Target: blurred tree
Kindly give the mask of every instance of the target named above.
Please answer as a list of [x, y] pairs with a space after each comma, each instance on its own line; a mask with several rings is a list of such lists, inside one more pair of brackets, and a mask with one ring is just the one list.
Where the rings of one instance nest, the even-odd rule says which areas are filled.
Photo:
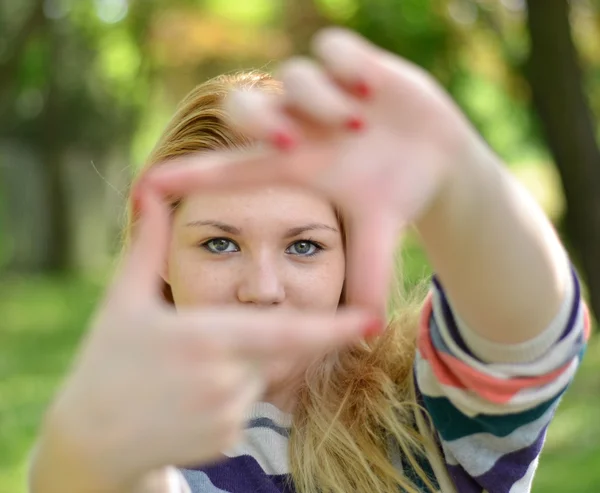
[[565, 228], [580, 260], [586, 280], [590, 289], [591, 304], [596, 317], [600, 318], [600, 231], [600, 153], [596, 139], [594, 118], [584, 91], [583, 78], [571, 32], [569, 4], [566, 0], [528, 0], [529, 13], [528, 18], [531, 46], [528, 73], [533, 93], [533, 100], [540, 117], [547, 141], [561, 176], [567, 204]]
[[[109, 172], [111, 162], [125, 169], [121, 177], [111, 176], [115, 188], [125, 188], [128, 178], [127, 167], [131, 141], [137, 128], [142, 107], [146, 102], [151, 65], [145, 55], [148, 21], [159, 4], [155, 1], [100, 0], [81, 2], [54, 0], [35, 0], [16, 3], [4, 0], [0, 5], [2, 24], [0, 43], [4, 48], [0, 64], [0, 125], [3, 183], [8, 184], [4, 191], [6, 223], [14, 242], [8, 266], [19, 271], [64, 271], [76, 266], [80, 252], [92, 263], [94, 257], [106, 254], [110, 240], [109, 223], [104, 214], [106, 189], [101, 178]], [[38, 188], [26, 189], [33, 183], [41, 184]]]

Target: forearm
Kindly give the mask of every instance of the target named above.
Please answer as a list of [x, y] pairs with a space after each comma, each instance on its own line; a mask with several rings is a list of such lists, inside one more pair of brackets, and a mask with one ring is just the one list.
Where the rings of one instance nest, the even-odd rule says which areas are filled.
[[566, 254], [551, 224], [539, 206], [487, 149], [480, 149], [481, 158], [462, 164], [463, 168], [451, 176], [437, 200], [416, 225], [433, 266], [443, 284], [456, 311], [470, 328], [486, 339], [500, 343], [513, 344], [532, 339], [544, 329], [556, 315], [563, 300], [570, 274]]

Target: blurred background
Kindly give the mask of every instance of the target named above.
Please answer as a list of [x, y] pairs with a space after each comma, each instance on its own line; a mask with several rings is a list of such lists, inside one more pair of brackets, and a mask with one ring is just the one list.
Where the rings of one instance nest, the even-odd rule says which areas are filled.
[[[596, 318], [600, 312], [600, 159], [597, 142], [600, 111], [600, 0], [249, 0], [0, 0], [0, 493], [23, 493], [26, 461], [44, 411], [71, 360], [92, 311], [112, 273], [124, 220], [124, 203], [131, 177], [148, 153], [178, 101], [195, 85], [216, 74], [246, 68], [275, 69], [278, 61], [296, 52], [307, 52], [310, 36], [322, 26], [337, 24], [353, 28], [381, 46], [424, 66], [445, 86], [494, 149], [545, 208], [566, 242], [585, 282], [588, 299]], [[593, 337], [582, 369], [565, 398], [550, 431], [533, 492], [600, 492], [600, 423], [596, 406], [600, 406], [600, 344]], [[408, 286], [431, 271], [417, 243], [409, 239], [404, 248]]]

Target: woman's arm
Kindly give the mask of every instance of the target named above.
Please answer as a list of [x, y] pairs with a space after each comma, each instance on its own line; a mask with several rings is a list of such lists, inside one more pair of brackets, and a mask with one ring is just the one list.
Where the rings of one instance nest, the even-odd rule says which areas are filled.
[[539, 206], [486, 147], [482, 144], [451, 176], [437, 199], [416, 225], [431, 261], [455, 310], [467, 327], [489, 341], [506, 344], [514, 344], [533, 339], [545, 329], [557, 314], [571, 279], [570, 267], [567, 256], [551, 224]]

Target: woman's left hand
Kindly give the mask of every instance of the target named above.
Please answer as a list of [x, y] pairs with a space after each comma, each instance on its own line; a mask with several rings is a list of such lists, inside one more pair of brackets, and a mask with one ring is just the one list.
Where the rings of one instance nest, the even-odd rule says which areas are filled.
[[296, 57], [282, 65], [279, 76], [284, 82], [284, 95], [268, 94], [255, 90], [232, 93], [227, 100], [227, 109], [233, 124], [245, 134], [275, 146], [279, 150], [260, 148], [255, 151], [242, 153], [232, 152], [190, 156], [150, 172], [144, 179], [146, 184], [166, 194], [182, 195], [220, 187], [245, 187], [277, 183], [308, 186], [329, 196], [344, 210], [349, 234], [348, 297], [350, 302], [383, 310], [386, 301], [390, 276], [393, 271], [393, 254], [400, 230], [423, 215], [430, 206], [444, 195], [463, 163], [475, 160], [488, 150], [454, 103], [426, 72], [404, 60], [380, 49], [353, 33], [339, 29], [327, 29], [315, 38], [314, 49], [318, 62]]

